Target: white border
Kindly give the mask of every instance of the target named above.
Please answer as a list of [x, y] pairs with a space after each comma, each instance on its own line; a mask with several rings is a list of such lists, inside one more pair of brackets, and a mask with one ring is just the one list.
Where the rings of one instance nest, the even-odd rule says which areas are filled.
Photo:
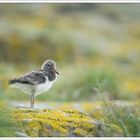
[[79, 140], [86, 139], [86, 140], [90, 139], [91, 140], [91, 139], [96, 140], [115, 140], [113, 139], [118, 140], [139, 140], [140, 139], [138, 136], [137, 138], [131, 137], [127, 138], [129, 137], [123, 138], [125, 137], [116, 137], [112, 138], [108, 137], [90, 137], [92, 138], [88, 137], [83, 137], [85, 138], [81, 137], [80, 138], [78, 137], [69, 137], [71, 138], [63, 137], [59, 138], [61, 137], [48, 137], [40, 138], [42, 137], [36, 138], [37, 137], [32, 138], [28, 137], [30, 138], [0, 138], [0, 139], [5, 140], [10, 140], [8, 139], [15, 140], [26, 140], [24, 139], [28, 140], [32, 139], [30, 140], [52, 140], [56, 139], [65, 140], [69, 140], [74, 139]]
[[86, 0], [88, 1], [82, 0], [0, 0], [0, 3], [140, 3], [140, 0], [112, 0], [114, 1], [110, 0]]
[[[140, 3], [140, 0], [112, 0], [114, 1], [110, 0], [86, 0], [88, 1], [82, 0], [0, 0], [0, 4], [3, 3]], [[75, 139], [79, 140], [82, 139], [87, 139], [85, 140], [89, 139], [102, 140], [112, 140], [116, 139], [123, 140], [140, 140], [140, 137], [88, 137], [90, 138], [86, 137], [42, 137], [44, 138], [40, 137], [0, 137], [0, 140], [10, 140], [8, 139], [15, 140], [25, 140], [29, 139], [33, 140], [36, 139], [34, 140], [39, 140], [43, 139], [42, 140], [46, 139], [50, 140], [57, 139], [63, 140], [66, 139], [64, 140]]]
[[10, 140], [8, 139], [15, 140], [26, 140], [24, 139], [28, 140], [32, 139], [30, 140], [46, 140], [44, 139], [50, 140], [57, 139], [64, 140], [65, 139], [66, 140], [75, 139], [79, 140], [84, 139], [88, 140], [86, 139], [100, 140], [115, 140], [113, 139], [122, 140], [139, 140], [140, 138], [138, 137], [69, 137], [71, 138], [65, 137], [45, 137], [41, 138], [43, 137], [37, 137], [39, 138], [35, 137], [30, 138], [32, 137], [22, 138], [23, 137], [19, 138], [15, 137], [9, 138], [11, 137], [7, 138], [9, 137], [3, 138], [5, 137], [1, 138], [0, 139], [5, 140]]

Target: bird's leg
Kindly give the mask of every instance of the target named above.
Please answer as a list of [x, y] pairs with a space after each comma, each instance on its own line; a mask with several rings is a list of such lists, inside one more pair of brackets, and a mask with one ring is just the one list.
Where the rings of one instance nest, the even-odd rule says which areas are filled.
[[31, 94], [30, 97], [30, 108], [34, 108], [34, 94]]
[[30, 98], [30, 108], [34, 109], [34, 102], [35, 96], [33, 91], [32, 93], [29, 98]]

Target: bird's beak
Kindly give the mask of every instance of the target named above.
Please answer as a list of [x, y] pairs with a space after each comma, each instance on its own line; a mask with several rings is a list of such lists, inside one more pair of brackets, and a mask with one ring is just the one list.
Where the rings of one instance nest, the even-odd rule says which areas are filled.
[[55, 71], [54, 69], [55, 73], [59, 75], [59, 73], [56, 69]]
[[55, 69], [54, 68], [54, 72], [59, 75], [59, 72]]

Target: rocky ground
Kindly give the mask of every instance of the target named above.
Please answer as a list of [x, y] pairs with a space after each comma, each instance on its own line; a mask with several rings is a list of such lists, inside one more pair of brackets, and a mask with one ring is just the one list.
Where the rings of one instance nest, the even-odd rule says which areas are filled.
[[122, 129], [114, 125], [106, 124], [103, 123], [97, 120], [95, 120], [86, 114], [83, 113], [77, 110], [71, 109], [67, 110], [53, 109], [42, 109], [44, 110], [38, 109], [34, 110], [28, 109], [15, 109], [13, 113], [14, 118], [19, 122], [21, 129], [22, 127], [22, 132], [17, 132], [15, 133], [19, 136], [44, 137], [53, 137], [57, 136], [76, 137], [85, 136], [89, 137], [96, 136], [104, 136], [109, 135], [109, 131], [113, 132], [113, 136], [122, 136]]
[[[123, 136], [124, 131], [123, 128], [115, 123], [108, 123], [106, 120], [107, 117], [109, 121], [109, 116], [106, 115], [105, 117], [105, 111], [103, 106], [105, 106], [105, 103], [101, 102], [98, 102], [94, 103], [82, 103], [78, 105], [73, 103], [65, 104], [58, 105], [58, 103], [52, 105], [56, 106], [57, 104], [57, 107], [48, 107], [43, 109], [34, 109], [19, 107], [21, 108], [16, 108], [12, 110], [12, 117], [18, 122], [20, 130], [15, 132], [17, 136], [28, 137], [28, 136], [35, 137], [56, 137], [54, 136], [63, 137], [81, 137], [112, 136]], [[130, 108], [135, 105], [134, 104], [126, 102], [123, 103], [119, 101], [114, 103], [109, 102], [107, 103], [109, 106], [121, 108]], [[83, 108], [83, 111], [80, 111], [80, 108]], [[110, 109], [109, 107], [110, 111], [111, 113], [111, 107]], [[107, 107], [106, 105], [106, 109], [107, 111]], [[111, 117], [113, 118], [113, 116], [110, 116]], [[78, 106], [77, 108], [75, 107]], [[82, 112], [87, 112], [85, 113]]]

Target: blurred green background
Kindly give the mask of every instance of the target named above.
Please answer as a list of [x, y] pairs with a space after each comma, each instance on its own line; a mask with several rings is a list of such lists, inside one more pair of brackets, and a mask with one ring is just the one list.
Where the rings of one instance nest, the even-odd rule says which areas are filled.
[[[10, 103], [17, 102], [28, 102], [28, 96], [19, 90], [9, 88], [8, 83], [8, 79], [20, 76], [20, 75], [33, 70], [40, 69], [43, 62], [47, 59], [51, 59], [56, 61], [60, 75], [57, 81], [52, 88], [52, 89], [45, 93], [38, 96], [36, 102], [66, 102], [64, 103], [73, 102], [80, 103], [85, 102], [108, 101], [128, 101], [136, 103], [140, 101], [140, 25], [140, 4], [69, 4], [38, 4], [1, 4], [0, 5], [0, 107], [6, 102]], [[139, 128], [137, 125], [139, 121], [138, 117], [132, 119], [126, 117], [131, 116], [130, 110], [125, 113], [124, 119], [120, 114], [113, 120], [108, 119], [108, 121], [118, 124], [124, 131], [124, 136], [139, 136]], [[1, 130], [0, 136], [12, 136], [11, 131], [6, 129], [14, 125], [6, 119], [0, 128]], [[2, 123], [5, 116], [3, 115], [0, 119], [0, 123]], [[139, 109], [133, 107], [134, 110]], [[3, 126], [6, 126], [5, 131]]]
[[38, 100], [76, 101], [90, 101], [104, 99], [104, 98], [111, 99], [121, 99], [134, 100], [140, 98], [140, 87], [139, 89], [140, 81], [140, 65], [139, 61], [140, 57], [140, 9], [140, 4], [46, 4], [37, 4], [0, 4], [0, 96], [4, 96], [12, 100], [26, 100], [27, 96], [20, 91], [8, 88], [7, 80], [11, 78], [19, 76], [24, 73], [40, 68], [43, 62], [47, 59], [51, 59], [55, 60], [57, 64], [57, 68], [60, 72], [59, 78], [52, 89], [47, 94], [43, 94], [38, 97]]

